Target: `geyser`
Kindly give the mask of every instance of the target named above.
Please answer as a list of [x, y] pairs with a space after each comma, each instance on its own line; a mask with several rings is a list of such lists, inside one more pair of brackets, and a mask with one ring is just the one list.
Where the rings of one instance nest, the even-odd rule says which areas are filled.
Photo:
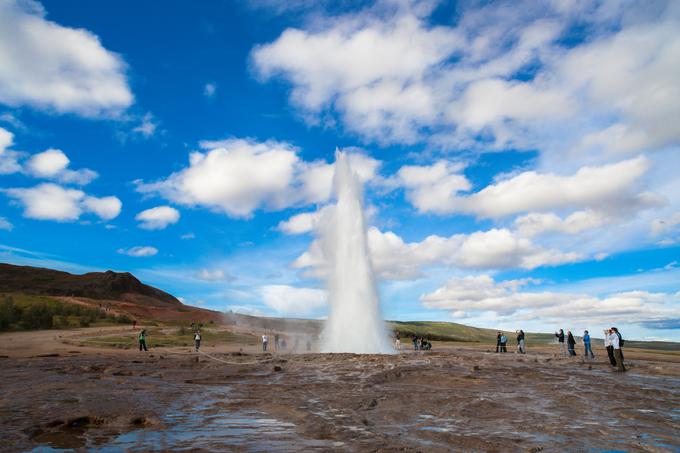
[[329, 267], [327, 280], [330, 308], [330, 312], [321, 336], [321, 348], [323, 352], [381, 353], [393, 353], [381, 315], [378, 296], [370, 260], [368, 255], [367, 238], [363, 206], [363, 190], [357, 175], [353, 172], [347, 155], [336, 150], [336, 159], [333, 186], [337, 204], [326, 212], [326, 217], [322, 223], [321, 234], [321, 244]]

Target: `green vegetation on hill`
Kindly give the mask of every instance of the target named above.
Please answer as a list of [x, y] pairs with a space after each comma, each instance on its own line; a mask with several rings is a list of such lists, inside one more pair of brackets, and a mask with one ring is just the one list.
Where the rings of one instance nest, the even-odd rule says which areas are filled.
[[37, 296], [22, 294], [1, 294], [0, 299], [0, 331], [17, 330], [31, 330], [61, 328], [87, 327], [93, 324], [130, 323], [129, 317], [108, 315], [103, 311], [75, 304], [62, 302], [47, 296]]

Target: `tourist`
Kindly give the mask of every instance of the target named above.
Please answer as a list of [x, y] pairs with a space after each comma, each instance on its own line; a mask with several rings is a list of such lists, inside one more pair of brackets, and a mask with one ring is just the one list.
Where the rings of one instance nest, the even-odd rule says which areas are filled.
[[500, 348], [502, 353], [506, 353], [507, 351], [507, 346], [506, 348], [507, 342], [507, 337], [503, 334], [501, 334], [500, 341]]
[[565, 344], [564, 340], [565, 340], [563, 329], [559, 329], [559, 332], [555, 332], [555, 336], [557, 337], [560, 349], [560, 353], [563, 355], [567, 354], [566, 353]]
[[611, 330], [606, 329], [602, 332], [604, 332], [604, 344], [607, 351], [609, 361], [610, 361], [611, 366], [615, 367], [616, 365], [616, 361], [614, 355], [613, 347], [610, 338], [610, 336], [612, 332]]
[[274, 335], [275, 345], [275, 350], [278, 350], [280, 345], [279, 343], [280, 341], [279, 335], [277, 334]]
[[401, 350], [400, 335], [399, 331], [396, 331], [395, 336], [395, 346], [396, 350], [400, 351]]
[[496, 353], [498, 353], [500, 352], [501, 344], [501, 339], [502, 335], [500, 331], [497, 332], [496, 341], [497, 339], [496, 346]]
[[625, 367], [623, 363], [623, 355], [621, 349], [622, 344], [623, 340], [617, 328], [613, 327], [610, 330], [611, 334], [609, 336], [611, 344], [613, 349], [617, 370], [618, 371], [622, 372], [626, 371]]
[[194, 339], [195, 341], [195, 348], [196, 352], [198, 352], [200, 347], [201, 339], [201, 334], [200, 329], [197, 329], [195, 333]]
[[525, 354], [525, 335], [523, 331], [524, 330], [520, 330], [518, 331], [517, 332], [517, 342], [518, 352], [521, 354]]
[[591, 346], [591, 342], [588, 330], [586, 330], [585, 329], [583, 338], [584, 348], [584, 354], [587, 360], [589, 354], [591, 359], [594, 359], [595, 357]]
[[262, 345], [263, 351], [267, 351], [268, 340], [268, 336], [265, 334], [263, 334], [262, 337]]
[[146, 330], [142, 330], [140, 333], [139, 338], [139, 349], [140, 351], [145, 350], [143, 351], [148, 351], [146, 343]]
[[569, 356], [576, 356], [575, 350], [575, 346], [576, 342], [574, 337], [571, 332], [572, 331], [568, 331], [567, 334], [567, 344]]
[[413, 335], [412, 340], [413, 346], [415, 351], [416, 350], [418, 349], [417, 342], [418, 344], [418, 337], [415, 335]]

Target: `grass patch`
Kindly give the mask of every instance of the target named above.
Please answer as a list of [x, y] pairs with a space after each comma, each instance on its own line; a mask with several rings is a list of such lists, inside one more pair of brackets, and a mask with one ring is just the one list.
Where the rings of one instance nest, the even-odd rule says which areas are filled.
[[[171, 347], [194, 346], [194, 334], [188, 329], [180, 328], [178, 329], [147, 329], [147, 334], [146, 339], [147, 347]], [[201, 331], [202, 337], [202, 345], [210, 345], [235, 343], [246, 344], [257, 344], [257, 338], [251, 335], [234, 333], [226, 330], [214, 330], [206, 329]], [[138, 342], [139, 330], [132, 331], [128, 334], [104, 336], [92, 338], [82, 341], [82, 345], [101, 347], [128, 348], [134, 348], [138, 347]]]

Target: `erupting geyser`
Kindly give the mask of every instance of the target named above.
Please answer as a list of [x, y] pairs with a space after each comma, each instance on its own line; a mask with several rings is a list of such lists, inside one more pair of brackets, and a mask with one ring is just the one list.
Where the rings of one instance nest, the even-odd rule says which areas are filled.
[[393, 353], [386, 333], [380, 310], [378, 296], [368, 252], [366, 231], [363, 206], [363, 193], [361, 184], [350, 165], [349, 156], [336, 150], [336, 161], [333, 185], [337, 203], [334, 208], [329, 210], [321, 231], [321, 245], [329, 266], [328, 273], [328, 287], [330, 310], [321, 338], [321, 347], [323, 352], [381, 353]]

